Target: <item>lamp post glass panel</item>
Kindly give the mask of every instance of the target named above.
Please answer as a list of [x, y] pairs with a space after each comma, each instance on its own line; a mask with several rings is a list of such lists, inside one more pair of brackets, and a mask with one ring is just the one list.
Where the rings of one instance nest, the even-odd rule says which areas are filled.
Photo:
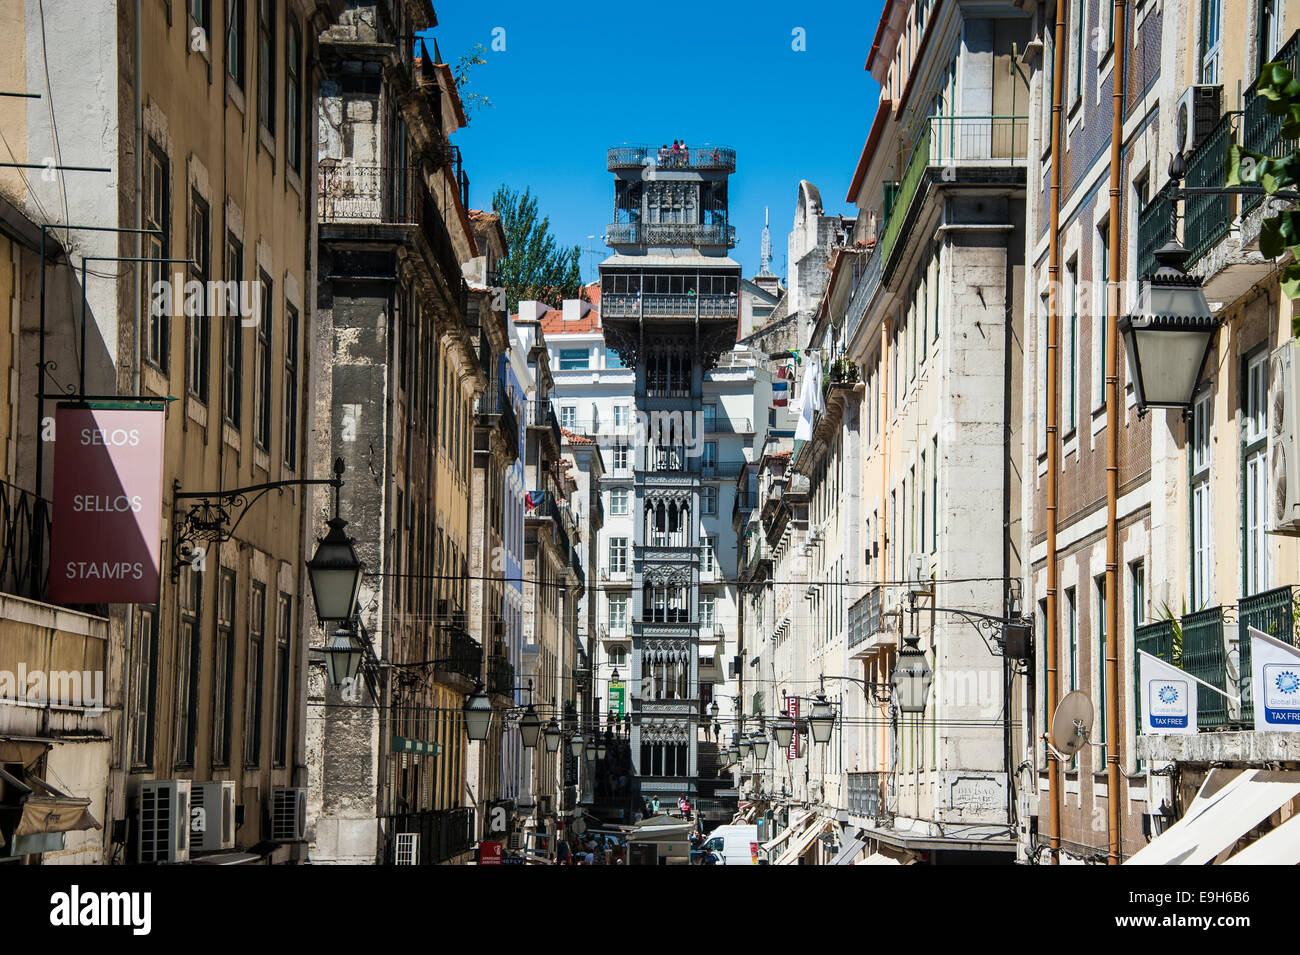
[[823, 694], [819, 693], [815, 699], [808, 720], [811, 734], [814, 741], [820, 744], [827, 744], [831, 737], [835, 718], [833, 707]]
[[1136, 307], [1133, 314], [1120, 317], [1119, 328], [1124, 340], [1137, 405], [1140, 411], [1153, 407], [1190, 409], [1202, 366], [1212, 346], [1217, 323], [1198, 280], [1183, 270], [1188, 254], [1174, 239], [1155, 253], [1159, 266], [1155, 273], [1141, 281]]
[[552, 718], [545, 727], [545, 748], [548, 753], [554, 753], [558, 751], [560, 743], [562, 739], [562, 732], [555, 718]]
[[328, 680], [331, 687], [338, 687], [355, 679], [360, 667], [363, 652], [354, 639], [351, 631], [346, 625], [341, 623], [338, 629], [334, 632], [331, 643], [323, 648], [326, 658]]
[[575, 732], [569, 740], [570, 750], [574, 757], [581, 758], [584, 747], [584, 741], [581, 733]]
[[756, 733], [753, 738], [752, 747], [757, 760], [760, 763], [765, 760], [769, 749], [769, 741], [762, 733]]
[[919, 638], [914, 635], [905, 638], [905, 646], [900, 650], [892, 678], [896, 698], [901, 712], [919, 714], [924, 713], [926, 702], [933, 677], [933, 672], [929, 665], [924, 652], [918, 646]]
[[480, 683], [473, 693], [468, 696], [463, 707], [468, 737], [473, 741], [481, 741], [486, 740], [489, 732], [493, 714], [491, 702]]
[[352, 539], [342, 530], [347, 523], [337, 515], [328, 522], [330, 529], [326, 536], [319, 541], [316, 552], [306, 565], [318, 618], [322, 621], [351, 620], [360, 585], [362, 568], [355, 551]]
[[779, 748], [786, 749], [789, 747], [795, 731], [795, 726], [793, 721], [788, 717], [782, 717], [775, 721], [771, 730], [774, 739]]
[[748, 737], [743, 737], [739, 740], [738, 745], [739, 757], [742, 759], [746, 758], [750, 754], [752, 747], [752, 740]]

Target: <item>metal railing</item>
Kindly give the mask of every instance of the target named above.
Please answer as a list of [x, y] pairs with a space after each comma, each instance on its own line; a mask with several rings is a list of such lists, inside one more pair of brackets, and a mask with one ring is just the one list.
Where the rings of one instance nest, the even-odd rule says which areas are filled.
[[731, 249], [735, 244], [735, 227], [725, 223], [657, 223], [633, 222], [629, 223], [612, 223], [606, 229], [606, 240], [609, 245], [628, 244], [674, 246], [724, 246]]
[[408, 167], [391, 167], [378, 164], [348, 160], [322, 159], [318, 165], [317, 207], [319, 221], [328, 223], [343, 222], [414, 222], [413, 184], [415, 171]]
[[857, 281], [847, 311], [845, 331], [845, 342], [851, 342], [858, 326], [864, 318], [867, 308], [879, 287], [883, 273], [883, 258], [878, 247], [869, 252], [865, 269]]
[[552, 433], [557, 449], [563, 445], [563, 439], [559, 424], [550, 401], [532, 401], [528, 402], [527, 421], [527, 426], [545, 429], [549, 428]]
[[470, 850], [474, 846], [473, 810], [467, 807], [436, 810], [391, 815], [391, 830], [392, 834], [419, 833], [419, 865], [438, 865]]
[[848, 613], [848, 631], [847, 642], [850, 649], [868, 639], [883, 629], [883, 599], [884, 591], [882, 586], [878, 585], [870, 588], [867, 593], [850, 606]]
[[488, 379], [487, 389], [475, 400], [475, 413], [482, 416], [499, 417], [501, 425], [516, 447], [516, 458], [518, 439], [518, 422], [513, 404], [501, 380], [493, 376]]
[[[1257, 93], [1256, 84], [1252, 83], [1245, 92], [1242, 131], [1242, 144], [1245, 149], [1274, 158], [1280, 158], [1296, 151], [1300, 146], [1300, 141], [1282, 138], [1283, 116], [1270, 114], [1267, 109], [1268, 101]], [[1300, 68], [1300, 31], [1296, 31], [1272, 59], [1273, 62], [1282, 62], [1294, 75]], [[1261, 201], [1263, 196], [1243, 196], [1242, 211], [1249, 211]]]
[[37, 495], [0, 480], [0, 592], [45, 602], [48, 596], [51, 519], [50, 503]]
[[[1233, 688], [1229, 679], [1224, 627], [1224, 608], [1216, 607], [1183, 616], [1181, 621], [1182, 637], [1181, 666], [1187, 673], [1223, 691], [1232, 692]], [[1220, 694], [1198, 684], [1198, 724], [1202, 727], [1224, 726], [1228, 720], [1227, 700]]]
[[1170, 187], [1166, 186], [1139, 212], [1137, 261], [1139, 278], [1153, 274], [1158, 269], [1154, 253], [1168, 242], [1172, 234], [1172, 205], [1168, 193]]
[[493, 654], [488, 657], [487, 688], [490, 693], [508, 696], [512, 694], [515, 686], [515, 668], [507, 657], [497, 654]]
[[656, 293], [603, 295], [601, 303], [601, 314], [603, 318], [692, 318], [696, 317], [715, 318], [736, 318], [739, 313], [739, 298], [730, 294], [678, 294]]
[[[1171, 664], [1177, 664], [1176, 651], [1180, 653], [1177, 643], [1178, 624], [1172, 620], [1159, 620], [1135, 628], [1135, 647]], [[1140, 681], [1134, 680], [1134, 711], [1139, 729], [1142, 709]]]
[[461, 625], [444, 625], [438, 628], [436, 660], [442, 661], [436, 665], [438, 669], [458, 674], [474, 681], [478, 680], [482, 672], [482, 648]]
[[720, 170], [730, 172], [735, 171], [735, 150], [729, 147], [706, 144], [688, 147], [675, 153], [669, 148], [632, 144], [620, 145], [607, 149], [607, 171], [650, 166], [670, 170]]
[[878, 772], [846, 773], [846, 807], [850, 813], [872, 819], [877, 819], [881, 816], [882, 806], [882, 774]]
[[1239, 650], [1239, 664], [1241, 699], [1241, 721], [1248, 725], [1253, 725], [1253, 684], [1249, 628], [1253, 627], [1290, 645], [1296, 645], [1294, 630], [1297, 594], [1300, 588], [1284, 586], [1272, 590], [1241, 598], [1238, 602]]
[[[1189, 253], [1189, 262], [1196, 261], [1217, 243], [1228, 231], [1235, 215], [1235, 197], [1227, 193], [1214, 195], [1190, 195], [1186, 198], [1184, 213], [1184, 245]], [[1188, 157], [1185, 184], [1189, 187], [1225, 187], [1230, 148], [1235, 144], [1236, 113], [1229, 113], [1224, 115], [1195, 151]]]
[[751, 420], [747, 418], [735, 418], [723, 417], [713, 418], [703, 417], [702, 422], [703, 434], [753, 434], [753, 429]]

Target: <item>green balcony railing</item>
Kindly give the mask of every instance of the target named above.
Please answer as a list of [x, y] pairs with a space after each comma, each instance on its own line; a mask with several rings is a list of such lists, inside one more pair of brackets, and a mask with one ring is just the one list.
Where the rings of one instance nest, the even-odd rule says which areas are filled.
[[908, 209], [919, 185], [922, 175], [929, 164], [931, 124], [926, 123], [913, 149], [903, 177], [899, 184], [881, 240], [881, 255], [887, 260], [907, 217]]
[[[1242, 145], [1249, 151], [1276, 158], [1296, 151], [1300, 143], [1282, 138], [1282, 117], [1267, 112], [1267, 100], [1257, 94], [1254, 83], [1245, 92], [1242, 138]], [[1295, 74], [1300, 67], [1300, 31], [1296, 31], [1272, 59], [1285, 65]], [[1258, 204], [1263, 196], [1245, 196], [1243, 200], [1243, 212], [1248, 211]]]
[[1166, 186], [1140, 211], [1138, 227], [1138, 278], [1150, 275], [1156, 271], [1157, 265], [1154, 253], [1168, 242], [1171, 236], [1171, 221], [1172, 209]]
[[[1224, 609], [1217, 606], [1182, 617], [1182, 667], [1188, 674], [1230, 694], [1235, 691], [1228, 678], [1224, 628]], [[1198, 686], [1198, 725], [1203, 728], [1226, 725], [1228, 719], [1227, 699], [1204, 686]]]
[[[1176, 639], [1177, 626], [1173, 620], [1161, 620], [1137, 627], [1135, 631], [1135, 647], [1169, 663], [1175, 663]], [[1141, 727], [1140, 716], [1142, 709], [1140, 694], [1141, 682], [1134, 678], [1135, 713], [1137, 718], [1137, 725]]]
[[1288, 644], [1295, 645], [1294, 626], [1297, 594], [1300, 588], [1286, 586], [1242, 598], [1238, 603], [1241, 706], [1241, 721], [1247, 725], [1254, 725], [1251, 658], [1249, 628], [1253, 627]]
[[[1189, 253], [1189, 262], [1195, 262], [1226, 235], [1235, 216], [1235, 197], [1227, 193], [1214, 195], [1191, 195], [1185, 200], [1184, 245]], [[1223, 116], [1211, 132], [1188, 158], [1185, 185], [1189, 187], [1225, 187], [1230, 147], [1235, 144], [1237, 113], [1228, 113]]]

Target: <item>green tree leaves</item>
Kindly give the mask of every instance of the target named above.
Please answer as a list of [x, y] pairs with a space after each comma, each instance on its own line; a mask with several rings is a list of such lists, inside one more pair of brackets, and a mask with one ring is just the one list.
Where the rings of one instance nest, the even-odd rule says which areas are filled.
[[521, 194], [502, 184], [493, 196], [493, 210], [500, 214], [509, 252], [498, 264], [500, 283], [506, 290], [507, 308], [513, 313], [520, 300], [536, 300], [558, 309], [565, 298], [577, 298], [581, 289], [580, 247], [560, 248], [550, 233], [548, 216], [539, 217], [537, 202], [527, 187]]

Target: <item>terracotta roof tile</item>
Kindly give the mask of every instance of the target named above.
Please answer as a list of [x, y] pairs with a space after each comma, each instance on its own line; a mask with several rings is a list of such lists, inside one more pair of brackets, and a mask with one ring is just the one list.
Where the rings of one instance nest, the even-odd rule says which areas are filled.
[[[595, 441], [587, 436], [578, 434], [562, 427], [561, 432], [565, 440], [572, 444], [581, 445], [595, 445]], [[565, 462], [566, 469], [569, 462]]]

